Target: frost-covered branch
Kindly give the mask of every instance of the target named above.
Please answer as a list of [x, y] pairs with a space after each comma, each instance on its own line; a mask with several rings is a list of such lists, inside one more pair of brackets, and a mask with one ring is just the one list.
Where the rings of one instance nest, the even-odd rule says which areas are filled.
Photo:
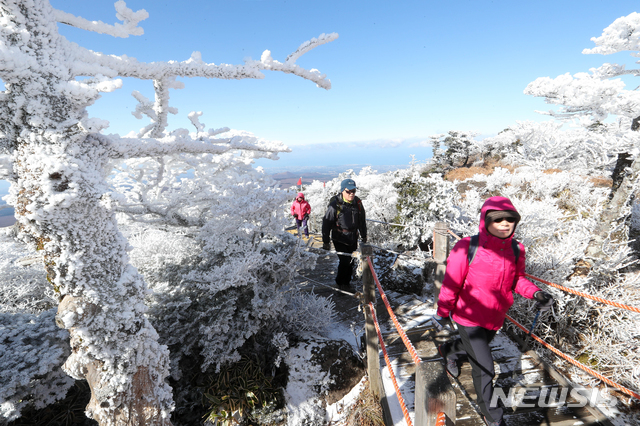
[[636, 52], [640, 51], [640, 17], [640, 13], [634, 12], [626, 16], [616, 19], [612, 24], [605, 28], [601, 36], [591, 38], [597, 47], [590, 49], [584, 49], [582, 53], [587, 54], [601, 54], [606, 55], [624, 51], [628, 51], [635, 52], [630, 55], [638, 57], [640, 55]]
[[[279, 71], [296, 75], [305, 79], [315, 82], [318, 86], [327, 90], [331, 88], [331, 84], [324, 74], [315, 69], [308, 70], [296, 64], [293, 59], [282, 63], [272, 58], [270, 51], [266, 50], [260, 60], [247, 60], [244, 65], [237, 65], [206, 63], [202, 61], [200, 53], [196, 51], [189, 60], [181, 61], [143, 63], [134, 58], [123, 56], [107, 55], [83, 49], [78, 49], [78, 58], [79, 62], [73, 65], [73, 72], [78, 75], [93, 75], [97, 71], [104, 75], [111, 76], [132, 77], [145, 80], [155, 80], [158, 76], [171, 77], [197, 77], [227, 79], [242, 79], [249, 78], [260, 79], [264, 78], [263, 70]], [[295, 59], [313, 48], [334, 40], [339, 36], [335, 33], [327, 35], [321, 35], [315, 42], [311, 41], [309, 47], [293, 54]], [[98, 67], [86, 66], [93, 63]]]
[[[633, 90], [624, 90], [625, 85], [622, 80], [613, 78], [625, 75], [640, 76], [640, 69], [626, 70], [625, 65], [605, 64], [598, 68], [592, 68], [590, 73], [565, 74], [552, 79], [548, 77], [542, 77], [529, 84], [524, 92], [531, 95], [544, 98], [547, 103], [563, 106], [558, 112], [551, 111], [546, 114], [563, 119], [575, 116], [588, 117], [592, 121], [583, 123], [588, 125], [598, 122], [602, 122], [611, 114], [633, 120], [640, 116], [640, 92]], [[624, 51], [631, 51], [631, 56], [640, 57], [640, 45], [639, 41], [640, 27], [640, 14], [634, 12], [613, 22], [609, 27], [605, 28], [602, 35], [591, 39], [597, 45], [595, 48], [582, 50], [584, 54], [609, 54]]]
[[148, 138], [141, 139], [133, 138], [113, 138], [110, 147], [110, 158], [121, 159], [144, 157], [156, 157], [181, 153], [188, 154], [222, 154], [236, 150], [246, 151], [255, 158], [261, 157], [277, 159], [277, 152], [290, 152], [290, 149], [278, 142], [271, 142], [248, 134], [232, 136], [227, 138], [218, 138], [208, 134], [200, 134], [197, 139], [188, 135], [186, 130], [181, 129], [159, 140]]
[[65, 24], [81, 29], [103, 34], [107, 34], [116, 37], [126, 38], [130, 35], [143, 35], [144, 31], [141, 27], [137, 27], [138, 23], [148, 18], [149, 14], [144, 9], [134, 12], [128, 8], [124, 0], [118, 0], [114, 5], [117, 13], [116, 17], [124, 23], [111, 25], [98, 21], [90, 21], [81, 17], [77, 17], [69, 13], [59, 10], [54, 10], [54, 19], [59, 22]]
[[640, 110], [640, 92], [624, 90], [625, 85], [623, 81], [602, 79], [604, 78], [593, 69], [592, 74], [578, 73], [573, 76], [568, 73], [553, 79], [546, 77], [542, 77], [529, 84], [523, 93], [539, 97], [544, 97], [547, 103], [563, 106], [559, 113], [549, 112], [550, 115], [571, 117], [575, 115], [590, 115], [594, 121], [604, 121], [611, 114], [635, 118]]

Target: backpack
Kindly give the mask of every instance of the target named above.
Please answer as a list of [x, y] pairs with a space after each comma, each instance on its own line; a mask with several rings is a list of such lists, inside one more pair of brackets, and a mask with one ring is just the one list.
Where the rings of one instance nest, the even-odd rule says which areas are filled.
[[[474, 259], [476, 254], [479, 247], [479, 234], [477, 234], [472, 236], [471, 235], [469, 248], [467, 256], [468, 260], [468, 265], [470, 266]], [[513, 238], [511, 242], [513, 252], [515, 256], [516, 269], [520, 253], [520, 249], [518, 241]], [[512, 290], [515, 290], [517, 279], [517, 273], [514, 281]]]
[[[470, 266], [474, 259], [478, 249], [479, 245], [479, 234], [471, 236], [470, 244], [467, 257], [468, 259], [468, 263]], [[518, 261], [520, 253], [520, 248], [517, 240], [512, 239], [512, 249], [515, 256], [515, 260], [516, 266]]]
[[[335, 201], [336, 215], [336, 220], [341, 212], [341, 206], [343, 202], [341, 202], [339, 198], [340, 194], [336, 194], [338, 195], [333, 196], [329, 203], [330, 206], [333, 201]], [[357, 206], [359, 213], [362, 213], [363, 208], [362, 205], [361, 199], [356, 196], [354, 199], [355, 203]]]

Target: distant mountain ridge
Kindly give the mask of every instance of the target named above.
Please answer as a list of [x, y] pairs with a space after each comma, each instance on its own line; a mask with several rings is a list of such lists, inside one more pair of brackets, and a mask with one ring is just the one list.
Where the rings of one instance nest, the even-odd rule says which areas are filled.
[[302, 184], [307, 185], [311, 183], [315, 180], [326, 182], [331, 180], [337, 177], [338, 173], [333, 174], [327, 173], [318, 173], [314, 172], [306, 173], [303, 172], [299, 173], [285, 172], [270, 175], [273, 179], [279, 182], [279, 188], [286, 188], [297, 185], [299, 179], [302, 179]]
[[[352, 170], [357, 173], [362, 169], [369, 165], [335, 165], [331, 166], [290, 167], [277, 168], [277, 167], [264, 169], [272, 178], [280, 183], [279, 188], [286, 188], [297, 185], [298, 180], [302, 177], [302, 184], [307, 185], [311, 183], [315, 180], [326, 182], [336, 178], [341, 174], [348, 170]], [[383, 165], [379, 166], [369, 166], [380, 173], [406, 168], [409, 167], [406, 165]]]

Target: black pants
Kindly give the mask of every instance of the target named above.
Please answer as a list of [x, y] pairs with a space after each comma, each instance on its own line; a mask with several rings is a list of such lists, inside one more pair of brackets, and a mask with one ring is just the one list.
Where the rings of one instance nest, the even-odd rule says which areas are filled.
[[499, 407], [489, 407], [493, 396], [493, 379], [495, 376], [495, 372], [493, 360], [489, 344], [493, 339], [498, 331], [494, 330], [489, 330], [482, 327], [468, 327], [457, 324], [460, 337], [452, 342], [444, 345], [443, 348], [444, 355], [451, 360], [457, 360], [466, 356], [471, 364], [474, 387], [477, 395], [477, 402], [482, 412], [489, 421], [500, 422], [503, 417], [503, 410]]
[[[338, 255], [339, 261], [338, 270], [337, 275], [335, 280], [337, 285], [341, 287], [348, 287], [350, 284], [353, 268], [353, 260], [352, 256]], [[333, 241], [334, 246], [336, 251], [340, 252], [349, 253], [353, 253], [357, 248], [357, 244], [352, 246]]]

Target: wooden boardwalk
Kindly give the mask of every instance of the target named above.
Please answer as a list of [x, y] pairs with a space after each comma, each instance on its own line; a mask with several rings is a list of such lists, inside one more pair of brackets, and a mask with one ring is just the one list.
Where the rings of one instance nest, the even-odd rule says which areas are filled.
[[[566, 426], [611, 425], [604, 415], [595, 408], [570, 408], [565, 404], [561, 406], [540, 406], [534, 389], [546, 389], [552, 395], [560, 394], [562, 386], [568, 384], [562, 376], [543, 362], [532, 351], [522, 355], [517, 344], [501, 331], [491, 344], [497, 375], [495, 382], [497, 387], [502, 388], [504, 395], [517, 394], [519, 389], [528, 387], [526, 403], [532, 407], [522, 408], [504, 407], [506, 424], [511, 426], [550, 425]], [[429, 319], [434, 312], [432, 300], [422, 299], [414, 295], [403, 295], [396, 292], [387, 292], [387, 297], [399, 321], [423, 362], [442, 362], [435, 347], [446, 339], [437, 335]], [[313, 281], [299, 279], [301, 284], [324, 296], [330, 296], [335, 303], [339, 320], [364, 323], [364, 315], [358, 308], [360, 302], [352, 295], [336, 291], [334, 282], [338, 256], [322, 251], [320, 237], [312, 234], [312, 240], [303, 239], [302, 243], [320, 255], [318, 266], [312, 275]], [[414, 424], [415, 365], [389, 318], [385, 305], [378, 295], [376, 302], [376, 310], [391, 363], [414, 426], [424, 426]], [[476, 395], [472, 382], [470, 365], [465, 361], [458, 379], [452, 379], [457, 401], [455, 425], [484, 425], [475, 400]], [[394, 426], [406, 425], [383, 355], [380, 350], [380, 363], [387, 404]], [[348, 292], [362, 292], [361, 283], [357, 280]], [[567, 398], [567, 404], [576, 403], [575, 399]], [[545, 402], [552, 402], [556, 400], [547, 398]]]
[[[552, 396], [561, 394], [561, 387], [567, 383], [557, 372], [543, 362], [532, 352], [522, 354], [517, 344], [501, 331], [496, 336], [491, 345], [497, 376], [495, 380], [496, 387], [501, 388], [507, 397], [510, 393], [517, 396], [519, 388], [521, 396], [527, 390], [526, 408], [505, 407], [505, 421], [509, 426], [548, 425], [568, 426], [589, 425], [607, 425], [611, 424], [599, 410], [590, 407], [569, 408], [570, 405], [579, 405], [575, 398], [567, 398], [567, 404], [556, 406], [552, 403], [558, 400]], [[443, 362], [435, 347], [447, 339], [438, 336], [429, 322], [424, 322], [426, 312], [433, 313], [432, 303], [425, 303], [414, 297], [391, 293], [387, 296], [399, 321], [423, 362]], [[406, 402], [409, 413], [414, 413], [412, 394], [414, 390], [415, 365], [394, 327], [387, 322], [384, 338], [392, 365], [405, 394], [409, 396]], [[472, 381], [470, 364], [466, 361], [462, 366], [459, 379], [451, 379], [456, 395], [457, 403], [455, 425], [484, 425], [476, 401], [476, 395]], [[406, 425], [402, 413], [392, 407], [393, 421], [394, 425]], [[390, 403], [395, 395], [392, 384], [385, 380], [385, 388]], [[537, 389], [545, 389], [546, 396], [540, 407]], [[386, 367], [385, 361], [381, 357], [381, 366]]]

